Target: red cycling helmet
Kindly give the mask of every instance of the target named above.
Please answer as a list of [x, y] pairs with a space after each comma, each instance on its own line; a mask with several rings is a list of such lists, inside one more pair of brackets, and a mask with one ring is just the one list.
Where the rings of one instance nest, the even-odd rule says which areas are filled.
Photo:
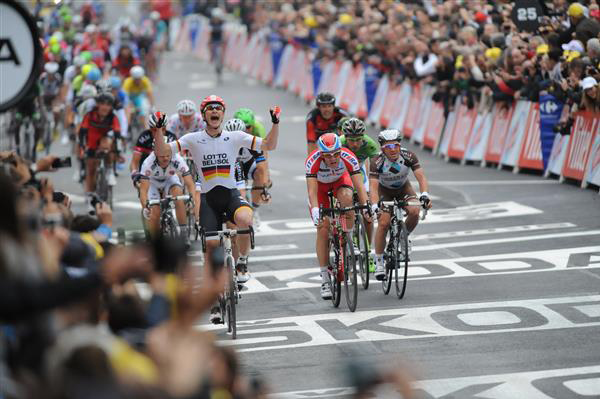
[[317, 144], [318, 149], [323, 153], [332, 153], [340, 150], [342, 146], [341, 147], [341, 142], [338, 136], [334, 133], [326, 133], [319, 137]]
[[200, 110], [203, 114], [206, 106], [213, 103], [221, 104], [224, 108], [226, 108], [226, 104], [222, 98], [216, 95], [210, 95], [205, 98], [204, 99], [200, 105]]

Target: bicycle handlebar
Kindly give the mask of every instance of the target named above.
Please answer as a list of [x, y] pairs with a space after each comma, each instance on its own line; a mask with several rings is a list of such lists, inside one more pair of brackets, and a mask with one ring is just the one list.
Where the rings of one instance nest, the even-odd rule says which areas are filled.
[[162, 202], [179, 201], [189, 201], [191, 196], [187, 195], [173, 196], [168, 195], [161, 199], [148, 200], [148, 204], [149, 206], [154, 205], [158, 205], [162, 203]]
[[255, 249], [254, 230], [250, 225], [247, 229], [227, 229], [216, 231], [211, 231], [207, 232], [201, 227], [199, 232], [201, 239], [202, 246], [203, 252], [206, 252], [206, 237], [219, 237], [220, 240], [224, 237], [232, 238], [238, 235], [246, 234], [250, 234], [250, 239], [251, 249]]
[[396, 206], [400, 207], [409, 206], [420, 206], [422, 209], [422, 214], [420, 218], [422, 221], [427, 217], [428, 210], [422, 202], [417, 200], [408, 201], [400, 200], [396, 200], [390, 201], [379, 201], [379, 208], [388, 207], [392, 207]]

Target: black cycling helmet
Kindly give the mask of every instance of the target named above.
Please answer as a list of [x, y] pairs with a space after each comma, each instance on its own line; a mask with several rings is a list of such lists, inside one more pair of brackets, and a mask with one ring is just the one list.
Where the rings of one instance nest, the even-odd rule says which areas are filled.
[[106, 103], [111, 105], [112, 106], [114, 105], [115, 99], [113, 95], [110, 93], [104, 92], [102, 93], [96, 97], [96, 103]]
[[366, 129], [365, 125], [363, 121], [357, 118], [348, 118], [342, 124], [340, 129], [343, 135], [351, 137], [362, 137], [364, 134]]
[[332, 93], [326, 92], [322, 92], [317, 95], [316, 100], [316, 105], [330, 104], [335, 105], [335, 97]]

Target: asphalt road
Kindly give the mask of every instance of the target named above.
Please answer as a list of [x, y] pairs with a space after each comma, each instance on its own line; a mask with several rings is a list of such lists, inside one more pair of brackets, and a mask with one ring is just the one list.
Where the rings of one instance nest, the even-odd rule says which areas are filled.
[[[368, 370], [390, 370], [400, 363], [416, 377], [421, 398], [600, 398], [600, 197], [596, 192], [530, 175], [514, 175], [507, 171], [448, 163], [407, 143], [418, 156], [431, 183], [430, 193], [434, 196], [434, 209], [414, 233], [412, 263], [406, 296], [400, 301], [394, 295], [384, 296], [378, 283], [359, 293], [357, 312], [350, 314], [343, 299], [339, 309], [320, 299], [318, 269], [314, 252], [315, 231], [308, 217], [306, 188], [303, 176], [305, 145], [304, 118], [310, 107], [289, 93], [264, 86], [235, 74], [226, 74], [224, 83], [217, 88], [211, 68], [188, 56], [172, 54], [165, 58], [155, 90], [160, 109], [172, 114], [178, 101], [187, 97], [198, 103], [208, 94], [219, 94], [227, 103], [227, 117], [240, 107], [250, 107], [262, 117], [269, 130], [268, 107], [277, 104], [283, 109], [279, 147], [269, 156], [273, 179], [273, 203], [260, 209], [262, 222], [257, 234], [257, 250], [251, 255], [249, 267], [253, 275], [238, 307], [238, 340], [232, 341], [222, 328], [214, 330], [221, 342], [239, 349], [245, 370], [262, 375], [279, 398], [330, 398], [347, 396], [351, 378], [343, 369], [348, 362], [360, 362]], [[127, 173], [120, 174], [115, 195], [115, 225], [130, 232], [141, 229], [138, 200]], [[56, 187], [74, 195], [75, 209], [82, 209], [82, 188], [72, 180], [72, 171], [55, 172]], [[380, 392], [380, 397], [398, 397], [389, 392]]]

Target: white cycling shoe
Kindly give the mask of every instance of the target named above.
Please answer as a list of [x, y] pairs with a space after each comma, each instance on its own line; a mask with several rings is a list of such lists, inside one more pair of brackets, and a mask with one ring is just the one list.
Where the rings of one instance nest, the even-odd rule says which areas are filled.
[[247, 263], [247, 258], [242, 260], [241, 256], [238, 260], [236, 267], [237, 282], [240, 284], [243, 284], [250, 280], [250, 273], [248, 272]]
[[111, 169], [110, 168], [107, 174], [107, 181], [108, 185], [113, 186], [114, 186], [117, 184], [115, 175], [113, 170]]
[[385, 267], [383, 263], [378, 264], [376, 262], [374, 276], [376, 280], [381, 281], [383, 281], [385, 278], [386, 273], [385, 272]]
[[332, 295], [330, 285], [328, 282], [323, 282], [321, 286], [320, 293], [322, 299], [324, 300], [328, 300], [332, 298]]

